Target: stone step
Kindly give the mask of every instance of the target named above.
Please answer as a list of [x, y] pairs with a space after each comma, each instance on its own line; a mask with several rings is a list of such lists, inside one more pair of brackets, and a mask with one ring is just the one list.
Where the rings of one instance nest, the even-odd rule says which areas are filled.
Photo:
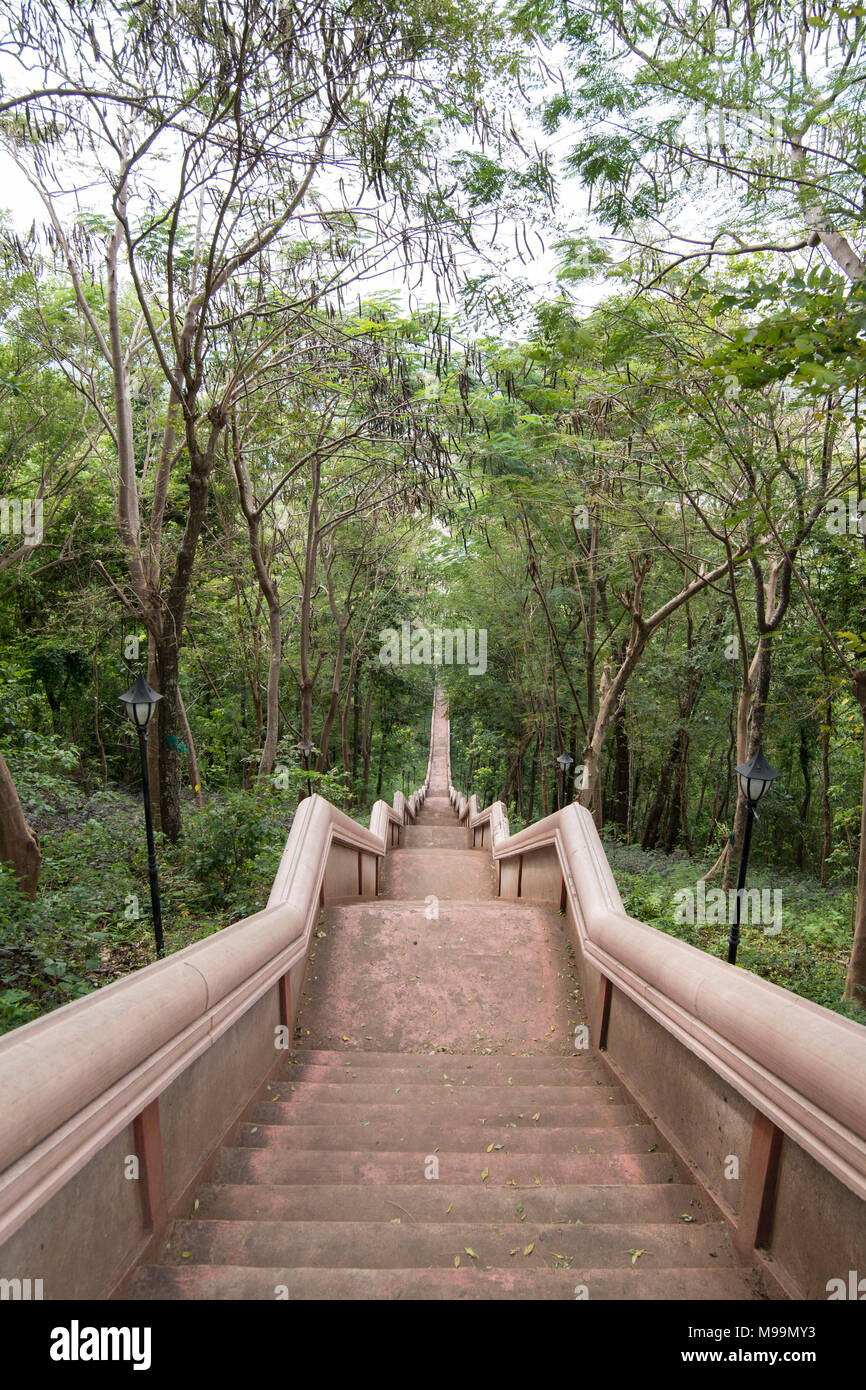
[[598, 1270], [587, 1268], [563, 1270], [515, 1268], [486, 1270], [468, 1269], [463, 1265], [447, 1270], [387, 1269], [250, 1268], [225, 1265], [150, 1266], [138, 1271], [126, 1296], [129, 1300], [156, 1301], [196, 1300], [385, 1301], [540, 1300], [645, 1301], [743, 1300], [766, 1297], [752, 1273], [731, 1268]]
[[408, 825], [401, 830], [400, 848], [447, 848], [464, 849], [469, 848], [467, 831], [452, 818], [449, 825], [425, 824]]
[[[341, 1067], [316, 1064], [291, 1066], [269, 1086], [274, 1090], [306, 1083], [341, 1085], [425, 1085], [453, 1091], [482, 1086], [489, 1089], [501, 1086], [511, 1091], [515, 1085], [523, 1087], [537, 1085], [560, 1088], [564, 1092], [571, 1088], [581, 1090], [588, 1086], [605, 1088], [606, 1080], [604, 1068], [599, 1063], [557, 1068], [545, 1066], [545, 1058], [540, 1056], [533, 1067], [518, 1068], [507, 1065], [499, 1072], [482, 1068], [457, 1072], [456, 1076], [441, 1069], [401, 1068], [396, 1066], [384, 1068], [357, 1066]], [[565, 1058], [556, 1056], [549, 1058], [550, 1063], [568, 1062]], [[611, 1095], [620, 1088], [610, 1087]]]
[[724, 1222], [696, 1224], [566, 1224], [546, 1227], [530, 1220], [499, 1225], [472, 1223], [418, 1223], [398, 1215], [392, 1223], [363, 1223], [328, 1221], [175, 1221], [158, 1263], [176, 1265], [185, 1263], [338, 1268], [455, 1268], [455, 1261], [480, 1268], [510, 1268], [515, 1259], [546, 1268], [633, 1268], [632, 1260], [641, 1262], [641, 1270], [735, 1266], [736, 1260]]
[[545, 1129], [568, 1129], [578, 1126], [596, 1128], [640, 1124], [643, 1118], [635, 1106], [612, 1104], [606, 1100], [577, 1102], [567, 1105], [546, 1106], [533, 1112], [499, 1108], [494, 1112], [487, 1108], [462, 1104], [457, 1113], [436, 1103], [398, 1106], [307, 1102], [299, 1093], [288, 1102], [261, 1102], [250, 1107], [244, 1119], [251, 1124], [281, 1125], [290, 1127], [339, 1125], [354, 1133], [359, 1127], [370, 1127], [380, 1134], [384, 1129], [405, 1136], [409, 1127], [413, 1132], [442, 1123], [444, 1117], [451, 1132], [458, 1122], [461, 1134], [470, 1129], [482, 1137], [495, 1127], [509, 1136], [516, 1130]]
[[[466, 1126], [432, 1121], [424, 1125], [398, 1111], [392, 1120], [382, 1123], [327, 1124], [241, 1123], [235, 1140], [236, 1146], [279, 1147], [333, 1152], [366, 1150], [395, 1153], [401, 1151], [442, 1155], [476, 1155], [479, 1173], [489, 1158], [515, 1154], [556, 1155], [603, 1153], [623, 1154], [646, 1153], [659, 1143], [655, 1127], [637, 1124], [576, 1124], [556, 1127], [506, 1128], [502, 1122]], [[488, 1155], [487, 1148], [499, 1145]]]
[[438, 1104], [453, 1116], [453, 1108], [471, 1107], [472, 1114], [495, 1116], [514, 1110], [526, 1114], [540, 1113], [546, 1104], [568, 1105], [568, 1097], [573, 1094], [576, 1107], [583, 1100], [603, 1096], [610, 1105], [625, 1103], [620, 1089], [589, 1084], [575, 1087], [537, 1083], [524, 1086], [486, 1086], [467, 1083], [450, 1089], [447, 1084], [373, 1083], [344, 1081], [331, 1083], [308, 1081], [272, 1085], [271, 1099], [261, 1102], [267, 1105], [290, 1101], [295, 1096], [309, 1102], [348, 1105], [376, 1104], [393, 1106]]
[[482, 1155], [454, 1152], [431, 1155], [429, 1150], [414, 1152], [385, 1151], [371, 1154], [369, 1149], [329, 1152], [316, 1148], [304, 1150], [291, 1147], [248, 1147], [230, 1146], [219, 1151], [211, 1179], [219, 1183], [247, 1183], [329, 1185], [340, 1183], [388, 1185], [420, 1183], [431, 1168], [430, 1157], [437, 1159], [440, 1180], [455, 1184], [471, 1184], [477, 1191], [483, 1187], [482, 1170], [488, 1169], [487, 1186], [507, 1186], [516, 1189], [588, 1183], [593, 1185], [680, 1182], [672, 1155], [660, 1151], [622, 1154], [511, 1154], [494, 1152]]
[[199, 1190], [193, 1219], [231, 1220], [391, 1222], [397, 1217], [427, 1222], [501, 1222], [534, 1221], [549, 1225], [580, 1221], [585, 1224], [678, 1222], [689, 1215], [696, 1224], [708, 1218], [694, 1185], [678, 1183], [609, 1186], [578, 1185], [524, 1189], [516, 1193], [507, 1187], [475, 1188], [432, 1181], [386, 1187], [207, 1183]]
[[491, 859], [470, 849], [428, 849], [398, 848], [389, 852], [382, 863], [379, 882], [379, 898], [389, 899], [426, 898], [429, 894], [444, 900], [493, 900], [496, 896], [496, 873]]
[[567, 1074], [576, 1078], [592, 1067], [600, 1074], [605, 1072], [604, 1066], [587, 1050], [581, 1049], [566, 1057], [552, 1057], [534, 1054], [515, 1055], [511, 1053], [455, 1055], [443, 1052], [407, 1053], [375, 1051], [346, 1050], [342, 1052], [301, 1047], [288, 1057], [287, 1074], [291, 1075], [294, 1067], [317, 1066], [356, 1071], [363, 1069], [385, 1070], [390, 1077], [395, 1071], [415, 1072], [453, 1080], [476, 1079], [480, 1073], [483, 1077], [516, 1076], [542, 1068], [549, 1075]]

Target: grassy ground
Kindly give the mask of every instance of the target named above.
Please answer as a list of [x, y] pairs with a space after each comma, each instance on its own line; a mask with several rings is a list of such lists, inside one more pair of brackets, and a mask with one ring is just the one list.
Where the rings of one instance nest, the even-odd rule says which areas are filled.
[[[781, 929], [775, 934], [765, 932], [762, 924], [746, 924], [742, 928], [737, 965], [866, 1025], [866, 1012], [841, 1000], [851, 943], [851, 890], [840, 883], [824, 888], [811, 876], [788, 874], [756, 865], [749, 873], [748, 887], [772, 889], [781, 893]], [[605, 837], [605, 849], [627, 911], [643, 922], [724, 959], [729, 929], [726, 920], [718, 924], [678, 921], [678, 890], [696, 890], [697, 881], [707, 870], [710, 863], [661, 852], [644, 852], [638, 847]], [[706, 886], [707, 891], [721, 884], [716, 877]]]

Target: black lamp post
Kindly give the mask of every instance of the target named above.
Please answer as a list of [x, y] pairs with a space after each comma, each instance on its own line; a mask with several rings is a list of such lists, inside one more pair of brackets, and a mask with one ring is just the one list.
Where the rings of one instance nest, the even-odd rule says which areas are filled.
[[304, 738], [297, 745], [298, 750], [301, 752], [304, 770], [306, 774], [307, 792], [308, 796], [312, 795], [310, 776], [310, 755], [315, 745], [314, 745], [311, 740]]
[[559, 782], [558, 810], [562, 808], [565, 792], [565, 780], [569, 769], [573, 763], [573, 757], [564, 751], [555, 759], [561, 771]]
[[147, 727], [156, 704], [163, 697], [151, 689], [143, 675], [139, 674], [131, 688], [118, 698], [126, 705], [126, 711], [138, 734], [141, 760], [144, 805], [148, 851], [148, 869], [155, 938], [158, 957], [163, 957], [164, 953], [161, 907], [152, 820], [147, 755]]
[[753, 820], [757, 818], [756, 806], [770, 784], [779, 774], [770, 768], [760, 746], [751, 759], [736, 768], [742, 792], [746, 800], [747, 816], [738, 879], [734, 920], [729, 936], [727, 956], [728, 963], [735, 964], [738, 950], [742, 897], [745, 883], [750, 848]]

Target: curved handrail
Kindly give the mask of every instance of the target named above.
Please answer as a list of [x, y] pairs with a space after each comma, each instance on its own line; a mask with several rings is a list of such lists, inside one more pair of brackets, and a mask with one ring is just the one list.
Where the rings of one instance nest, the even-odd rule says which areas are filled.
[[0, 1037], [0, 1113], [9, 1119], [0, 1132], [0, 1243], [6, 1239], [211, 1045], [307, 954], [320, 907], [326, 864], [334, 845], [380, 858], [388, 851], [392, 828], [413, 819], [426, 795], [426, 783], [407, 800], [398, 790], [392, 806], [376, 801], [368, 830], [316, 793], [302, 801], [295, 815], [266, 908], [123, 978]]
[[489, 824], [493, 860], [497, 863], [554, 847], [585, 958], [687, 1048], [719, 1074], [794, 1141], [860, 1197], [866, 1199], [866, 1027], [643, 923], [626, 914], [591, 813], [575, 803], [511, 835], [505, 806], [499, 801], [482, 810], [475, 795], [468, 798], [451, 786], [451, 803], [469, 829]]

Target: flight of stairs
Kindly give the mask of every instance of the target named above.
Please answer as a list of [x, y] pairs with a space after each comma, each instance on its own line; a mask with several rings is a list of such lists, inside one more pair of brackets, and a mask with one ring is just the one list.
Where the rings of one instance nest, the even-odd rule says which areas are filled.
[[489, 851], [473, 851], [448, 802], [444, 751], [434, 732], [433, 789], [418, 820], [384, 862], [380, 899], [333, 904], [324, 911], [307, 976], [294, 1051], [264, 1097], [251, 1105], [233, 1145], [222, 1150], [187, 1219], [174, 1222], [158, 1263], [138, 1270], [126, 1296], [141, 1299], [745, 1299], [765, 1296], [753, 1273], [738, 1265], [722, 1220], [712, 1218], [658, 1135], [614, 1084], [601, 1058], [574, 1046], [574, 1030], [583, 1018], [565, 919], [548, 906], [497, 901]]
[[212, 1180], [200, 1190], [191, 1219], [175, 1223], [159, 1264], [139, 1271], [130, 1296], [141, 1299], [576, 1299], [741, 1299], [753, 1296], [750, 1277], [736, 1265], [723, 1223], [707, 1219], [696, 1188], [680, 1181], [670, 1156], [592, 1058], [417, 1055], [313, 1050], [299, 1054], [272, 1089], [273, 1099], [255, 1104], [233, 1147], [223, 1150]]

